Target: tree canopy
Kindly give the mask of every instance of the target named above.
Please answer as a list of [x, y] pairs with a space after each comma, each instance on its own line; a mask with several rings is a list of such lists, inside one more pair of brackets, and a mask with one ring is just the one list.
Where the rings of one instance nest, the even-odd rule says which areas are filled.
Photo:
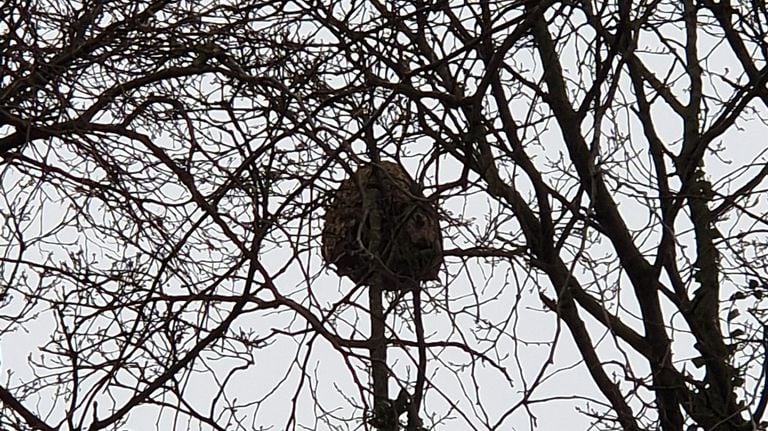
[[[532, 1], [358, 0], [341, 1], [203, 0], [9, 0], [0, 4], [0, 278], [0, 428], [26, 430], [177, 429], [449, 430], [457, 429], [765, 430], [768, 368], [765, 295], [768, 290], [768, 144], [768, 14], [764, 3], [703, 0]], [[445, 260], [436, 279], [404, 292], [381, 289], [381, 277], [358, 283], [337, 275], [320, 255], [325, 210], [341, 183], [361, 166], [397, 162], [419, 186], [416, 197], [438, 207]]]

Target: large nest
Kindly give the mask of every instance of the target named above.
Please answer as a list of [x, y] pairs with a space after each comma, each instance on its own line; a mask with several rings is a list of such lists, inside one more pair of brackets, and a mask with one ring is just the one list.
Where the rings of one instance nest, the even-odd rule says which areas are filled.
[[[379, 271], [387, 287], [391, 289], [404, 288], [420, 281], [436, 279], [443, 260], [442, 251], [442, 236], [438, 220], [438, 213], [433, 203], [425, 199], [421, 189], [402, 167], [392, 162], [382, 162], [377, 165], [369, 164], [363, 166], [351, 177], [342, 182], [326, 210], [322, 252], [324, 258], [330, 264], [334, 264], [339, 275], [350, 277], [355, 283], [367, 283], [372, 275]], [[378, 213], [379, 218], [378, 241], [372, 231], [372, 221]], [[365, 204], [364, 195], [369, 195], [369, 205]]]

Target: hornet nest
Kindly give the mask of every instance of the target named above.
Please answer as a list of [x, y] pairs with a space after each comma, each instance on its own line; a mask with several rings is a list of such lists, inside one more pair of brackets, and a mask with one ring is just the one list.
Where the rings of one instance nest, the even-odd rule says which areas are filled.
[[[362, 166], [352, 176], [343, 181], [326, 208], [325, 225], [322, 234], [322, 255], [328, 264], [334, 264], [339, 275], [348, 277], [358, 284], [366, 284], [369, 277], [379, 270], [382, 275], [385, 288], [395, 290], [413, 287], [420, 281], [436, 279], [443, 260], [442, 239], [437, 210], [434, 203], [425, 198], [421, 188], [399, 164], [383, 161], [377, 164], [370, 163]], [[378, 211], [379, 231], [378, 246], [374, 241], [372, 221]], [[366, 205], [365, 195], [370, 196]]]

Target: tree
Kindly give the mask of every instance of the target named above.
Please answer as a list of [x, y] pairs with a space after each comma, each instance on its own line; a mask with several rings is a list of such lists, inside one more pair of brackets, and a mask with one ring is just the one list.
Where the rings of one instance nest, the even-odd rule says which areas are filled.
[[[74, 3], [45, 0], [12, 0], [0, 6], [2, 56], [0, 86], [2, 337], [4, 378], [0, 390], [2, 428], [52, 430], [145, 428], [276, 429], [507, 429], [548, 427], [562, 414], [574, 426], [573, 412], [591, 429], [733, 430], [762, 429], [768, 398], [764, 296], [768, 283], [765, 133], [768, 101], [768, 14], [762, 2], [697, 1], [539, 2], [515, 0], [491, 2], [401, 1], [329, 2], [117, 0]], [[421, 185], [426, 199], [439, 203], [446, 261], [438, 281], [423, 283], [411, 302], [408, 292], [379, 292], [336, 275], [319, 257], [324, 208], [343, 179], [371, 160], [397, 161]], [[375, 349], [385, 350], [385, 384], [372, 388]], [[371, 337], [373, 299], [380, 299], [384, 337]], [[386, 401], [398, 416], [414, 404], [419, 410], [384, 424], [380, 407]]]

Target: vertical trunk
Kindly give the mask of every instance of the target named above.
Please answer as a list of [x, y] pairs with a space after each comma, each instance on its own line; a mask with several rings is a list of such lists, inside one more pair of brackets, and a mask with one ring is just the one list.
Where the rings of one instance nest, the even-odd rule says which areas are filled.
[[[384, 281], [381, 272], [373, 267], [369, 283], [369, 302], [371, 327], [370, 340], [370, 350], [371, 372], [373, 391], [373, 426], [382, 431], [395, 431], [397, 426], [397, 417], [392, 418], [391, 409], [388, 393], [388, 379], [387, 356], [385, 331], [386, 327], [385, 322], [383, 300]], [[370, 226], [369, 251], [377, 254], [382, 243], [381, 232], [381, 214], [378, 207], [379, 199], [379, 191], [375, 188], [366, 188], [364, 198], [364, 207]]]

